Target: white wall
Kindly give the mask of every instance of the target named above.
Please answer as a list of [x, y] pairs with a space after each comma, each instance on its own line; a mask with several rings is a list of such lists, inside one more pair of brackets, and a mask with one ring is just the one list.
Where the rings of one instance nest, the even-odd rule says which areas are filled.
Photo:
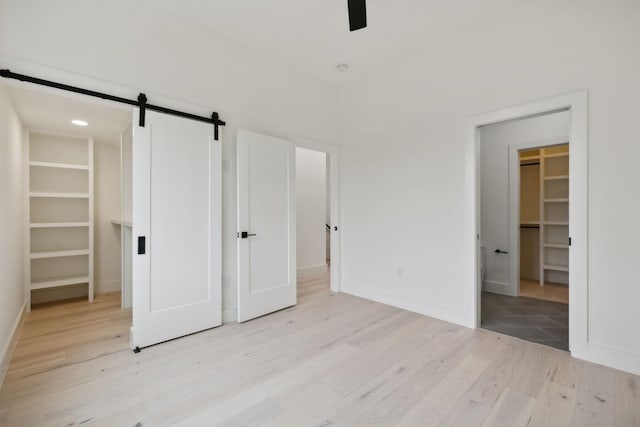
[[0, 385], [5, 372], [7, 359], [5, 358], [16, 324], [21, 315], [25, 300], [24, 285], [24, 227], [23, 156], [22, 125], [13, 107], [4, 86], [0, 85]]
[[341, 154], [343, 267], [343, 287], [347, 291], [468, 325], [473, 299], [467, 279], [474, 276], [473, 260], [464, 255], [470, 235], [465, 228], [467, 213], [474, 208], [465, 196], [474, 190], [466, 187], [470, 164], [465, 145], [465, 122], [471, 116], [583, 89], [589, 89], [588, 237], [589, 253], [589, 339], [594, 345], [635, 356], [640, 367], [640, 290], [635, 267], [640, 256], [639, 200], [631, 189], [640, 179], [638, 136], [640, 132], [640, 56], [637, 51], [640, 38], [640, 2], [619, 0], [605, 2], [594, 0], [556, 2], [547, 0], [519, 4], [517, 9], [484, 27], [472, 28], [453, 39], [444, 40], [344, 87], [340, 95], [342, 149]]
[[561, 112], [553, 114], [520, 120], [505, 122], [483, 127], [480, 132], [481, 184], [481, 239], [486, 248], [485, 269], [485, 285], [489, 285], [489, 290], [497, 292], [507, 292], [500, 287], [507, 287], [509, 279], [509, 259], [507, 255], [493, 253], [497, 249], [510, 251], [509, 238], [509, 145], [537, 141], [541, 144], [555, 137], [569, 137], [569, 112]]
[[95, 140], [94, 145], [94, 275], [95, 293], [100, 294], [119, 291], [121, 286], [120, 227], [112, 224], [111, 220], [121, 217], [120, 157], [119, 141], [105, 141]]
[[[336, 90], [312, 76], [278, 63], [273, 59], [219, 37], [188, 21], [187, 17], [163, 14], [161, 4], [120, 0], [108, 2], [91, 2], [59, 1], [55, 6], [44, 0], [31, 1], [7, 0], [0, 5], [0, 64], [15, 71], [111, 92], [132, 99], [143, 90], [149, 97], [149, 102], [179, 108], [206, 115], [215, 109], [228, 124], [223, 130], [223, 159], [230, 169], [223, 174], [223, 275], [229, 278], [230, 286], [223, 288], [223, 316], [225, 320], [235, 319], [236, 295], [236, 158], [235, 137], [238, 127], [286, 139], [290, 135], [297, 135], [318, 141], [335, 142], [337, 138]], [[156, 8], [162, 17], [153, 20], [147, 19], [150, 8]], [[198, 112], [184, 102], [201, 106]], [[119, 31], [112, 31], [116, 22]], [[189, 41], [188, 47], [182, 43], [185, 39]]]
[[326, 154], [308, 149], [296, 148], [296, 227], [297, 249], [297, 267], [298, 275], [319, 273], [326, 271], [326, 176]]

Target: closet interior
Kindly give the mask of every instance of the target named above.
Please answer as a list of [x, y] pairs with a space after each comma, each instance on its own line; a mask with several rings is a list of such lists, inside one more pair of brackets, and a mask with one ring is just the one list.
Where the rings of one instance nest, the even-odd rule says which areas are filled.
[[551, 283], [569, 285], [569, 144], [564, 144], [520, 152], [520, 272], [521, 280], [537, 282], [541, 286]]
[[26, 154], [25, 177], [28, 190], [26, 208], [28, 236], [26, 240], [27, 253], [25, 270], [27, 278], [27, 303], [30, 307], [32, 291], [76, 285], [85, 285], [88, 300], [93, 302], [94, 292], [93, 265], [94, 206], [93, 189], [93, 138], [83, 138], [39, 131], [27, 131], [26, 136]]

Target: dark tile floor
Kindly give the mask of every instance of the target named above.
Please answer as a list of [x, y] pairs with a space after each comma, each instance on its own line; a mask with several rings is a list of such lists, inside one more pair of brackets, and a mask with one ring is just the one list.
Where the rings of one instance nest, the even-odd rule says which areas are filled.
[[486, 292], [482, 292], [481, 323], [482, 328], [568, 351], [568, 305], [560, 303], [525, 297], [513, 297]]

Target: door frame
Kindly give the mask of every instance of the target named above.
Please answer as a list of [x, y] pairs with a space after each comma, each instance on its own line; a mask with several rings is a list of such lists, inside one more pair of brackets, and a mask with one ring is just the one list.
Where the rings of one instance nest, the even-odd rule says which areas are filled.
[[[520, 166], [519, 151], [548, 147], [568, 143], [570, 137], [567, 135], [522, 142], [509, 145], [509, 161], [508, 165], [509, 181], [509, 191], [508, 202], [509, 210], [508, 219], [509, 229], [508, 233], [509, 249], [509, 256], [508, 261], [509, 269], [508, 278], [509, 289], [515, 290], [514, 296], [518, 296], [520, 291], [520, 192]], [[571, 209], [571, 201], [569, 201], [569, 209]], [[569, 160], [571, 157], [571, 152], [569, 152]]]
[[295, 136], [289, 136], [289, 141], [293, 142], [296, 148], [302, 148], [320, 152], [327, 154], [329, 158], [330, 204], [331, 221], [330, 242], [331, 263], [330, 270], [330, 288], [332, 292], [341, 292], [341, 280], [342, 276], [341, 271], [342, 259], [340, 231], [341, 231], [340, 212], [340, 188], [339, 181], [340, 173], [339, 169], [340, 165], [339, 148], [338, 146], [326, 143], [318, 142], [306, 138]]
[[569, 296], [569, 346], [572, 356], [587, 359], [588, 345], [588, 182], [587, 177], [588, 163], [588, 92], [584, 90], [533, 102], [471, 117], [466, 122], [465, 128], [466, 142], [466, 190], [465, 199], [468, 205], [465, 216], [465, 220], [468, 239], [465, 244], [465, 257], [468, 261], [467, 275], [469, 286], [466, 303], [468, 316], [466, 324], [476, 330], [480, 325], [482, 283], [479, 276], [480, 237], [480, 127], [491, 124], [564, 110], [568, 110], [570, 114], [569, 142], [571, 155], [569, 161], [569, 194], [570, 202], [569, 225], [572, 241], [569, 258], [570, 281]]

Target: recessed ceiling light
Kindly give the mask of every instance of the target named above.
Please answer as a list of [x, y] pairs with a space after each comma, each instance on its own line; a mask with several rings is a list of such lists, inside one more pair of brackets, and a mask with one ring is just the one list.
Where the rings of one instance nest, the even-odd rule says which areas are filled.
[[71, 123], [77, 126], [88, 126], [88, 122], [87, 122], [83, 120], [75, 119], [71, 121]]
[[348, 64], [344, 63], [342, 63], [337, 65], [336, 64], [336, 69], [340, 72], [344, 72], [348, 71], [349, 67]]

